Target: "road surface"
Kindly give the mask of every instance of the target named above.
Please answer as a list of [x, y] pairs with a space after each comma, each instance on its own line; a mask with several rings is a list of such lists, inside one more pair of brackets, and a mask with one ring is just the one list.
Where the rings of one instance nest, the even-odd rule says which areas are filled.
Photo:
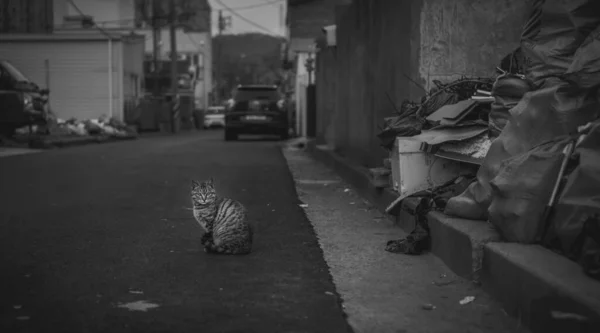
[[[313, 229], [300, 206], [291, 176], [277, 142], [263, 141], [223, 142], [221, 133], [197, 132], [188, 134], [164, 135], [134, 141], [77, 147], [32, 154], [10, 156], [0, 159], [0, 270], [2, 277], [0, 288], [0, 332], [145, 332], [262, 332], [349, 332], [349, 327]], [[248, 206], [250, 218], [256, 223], [255, 251], [249, 256], [213, 256], [203, 253], [199, 243], [201, 232], [191, 215], [189, 194], [190, 180], [213, 177], [221, 194], [240, 200]]]

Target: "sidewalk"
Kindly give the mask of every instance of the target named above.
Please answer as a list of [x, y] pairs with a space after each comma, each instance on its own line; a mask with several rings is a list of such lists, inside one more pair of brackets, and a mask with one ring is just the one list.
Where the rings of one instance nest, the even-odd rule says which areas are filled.
[[43, 151], [44, 150], [31, 149], [27, 148], [13, 147], [4, 147], [0, 146], [0, 158], [5, 157], [20, 155], [38, 153]]
[[[299, 197], [302, 202], [307, 216], [313, 225], [350, 324], [357, 333], [443, 332], [500, 333], [526, 332], [511, 318], [477, 285], [452, 273], [443, 262], [431, 254], [416, 256], [405, 256], [384, 251], [387, 240], [403, 237], [404, 232], [368, 202], [360, 197], [355, 190], [324, 165], [315, 162], [306, 151], [283, 148], [283, 152], [293, 176]], [[462, 305], [458, 302], [469, 296], [475, 297], [472, 302]]]
[[[482, 222], [448, 217], [438, 212], [432, 212], [428, 216], [432, 239], [432, 253], [439, 258], [454, 272], [460, 276], [475, 280], [482, 285], [483, 289], [502, 303], [507, 312], [516, 318], [533, 332], [547, 333], [554, 332], [600, 332], [600, 284], [585, 275], [577, 264], [542, 247], [499, 242], [500, 236], [486, 223]], [[327, 165], [357, 189], [363, 197], [367, 198], [381, 211], [397, 197], [392, 191], [376, 189], [369, 185], [366, 169], [354, 165], [325, 148], [309, 143], [308, 150], [313, 158]], [[396, 219], [396, 224], [406, 232], [410, 232], [414, 226], [414, 219], [411, 212], [415, 207], [415, 202], [409, 199], [404, 201], [399, 215]], [[394, 235], [390, 234], [380, 241], [382, 246], [385, 240], [393, 239]], [[396, 261], [408, 260], [402, 255], [396, 255]]]

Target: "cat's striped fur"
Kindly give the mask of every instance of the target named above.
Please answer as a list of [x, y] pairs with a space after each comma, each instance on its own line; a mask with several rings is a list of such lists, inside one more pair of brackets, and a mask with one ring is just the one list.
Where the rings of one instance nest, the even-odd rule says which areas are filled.
[[241, 203], [235, 200], [227, 198], [218, 198], [213, 180], [211, 179], [202, 183], [192, 180], [191, 196], [193, 205], [193, 213], [195, 218], [205, 232], [202, 238], [202, 244], [206, 252], [212, 253], [233, 254], [248, 254], [252, 251], [253, 231], [251, 226], [246, 219], [246, 209]]

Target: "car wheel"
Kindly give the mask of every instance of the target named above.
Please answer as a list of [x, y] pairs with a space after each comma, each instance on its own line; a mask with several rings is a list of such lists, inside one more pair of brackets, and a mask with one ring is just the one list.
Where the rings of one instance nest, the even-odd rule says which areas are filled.
[[239, 135], [232, 130], [230, 129], [225, 129], [224, 134], [225, 132], [225, 141], [232, 141], [237, 140], [238, 136]]

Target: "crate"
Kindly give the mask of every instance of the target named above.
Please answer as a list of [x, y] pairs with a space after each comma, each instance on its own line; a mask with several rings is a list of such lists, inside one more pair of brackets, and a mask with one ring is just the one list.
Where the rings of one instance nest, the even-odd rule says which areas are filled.
[[407, 196], [420, 191], [440, 185], [462, 174], [469, 166], [464, 163], [443, 158], [421, 150], [423, 142], [416, 140], [411, 137], [397, 137], [391, 154], [392, 174], [392, 188], [402, 196]]

